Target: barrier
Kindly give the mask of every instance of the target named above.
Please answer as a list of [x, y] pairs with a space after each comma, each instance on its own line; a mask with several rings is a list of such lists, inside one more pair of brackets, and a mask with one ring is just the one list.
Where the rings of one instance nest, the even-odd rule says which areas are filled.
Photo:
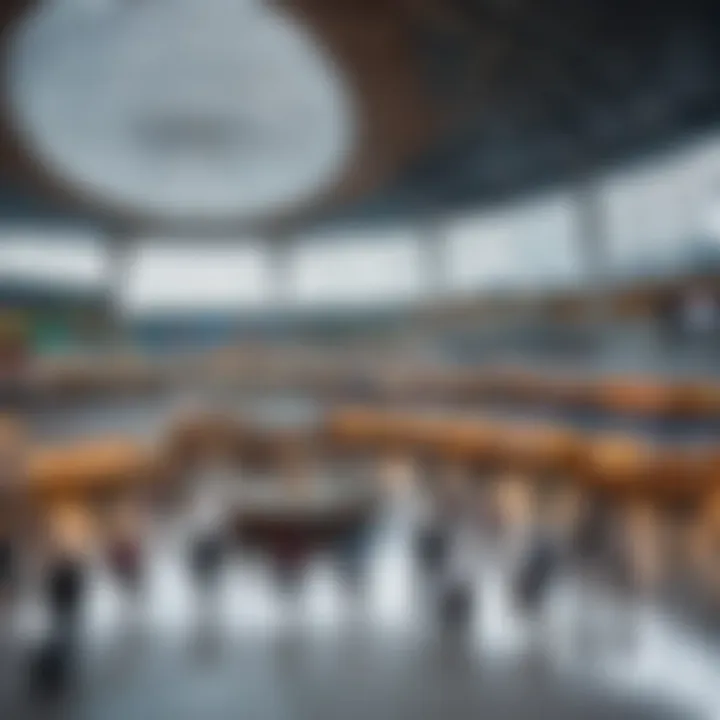
[[[367, 407], [350, 407], [330, 412], [320, 430], [261, 428], [221, 415], [190, 415], [176, 420], [158, 446], [151, 449], [131, 439], [110, 438], [63, 447], [28, 447], [21, 467], [30, 496], [45, 502], [111, 493], [142, 484], [166, 485], [190, 474], [206, 462], [225, 462], [234, 467], [295, 473], [320, 460], [330, 447], [334, 457], [410, 457], [419, 462], [447, 468], [463, 468], [478, 480], [512, 472], [535, 484], [562, 482], [604, 494], [624, 504], [647, 503], [697, 512], [719, 484], [720, 453], [707, 446], [661, 446], [626, 434], [594, 435], [551, 423], [534, 423], [458, 416], [448, 413], [390, 410]], [[21, 447], [14, 439], [23, 435], [15, 425], [0, 420], [0, 455], [6, 446]]]
[[60, 502], [65, 500], [96, 496], [123, 490], [152, 480], [153, 455], [138, 443], [129, 440], [118, 438], [85, 443], [73, 446], [31, 449], [28, 454], [24, 471], [27, 489], [31, 499], [43, 502]]
[[583, 433], [551, 423], [518, 423], [505, 420], [471, 419], [441, 415], [390, 412], [365, 408], [350, 408], [333, 413], [328, 420], [328, 433], [342, 447], [386, 452], [390, 448], [448, 464], [463, 463], [476, 469], [498, 469], [529, 474], [538, 481], [548, 478], [571, 478], [581, 485], [587, 485], [616, 496], [657, 497], [669, 503], [691, 502], [708, 493], [715, 482], [714, 469], [720, 467], [720, 456], [708, 446], [674, 447], [662, 446], [625, 434], [610, 435]]
[[402, 364], [392, 372], [371, 366], [349, 367], [328, 361], [317, 367], [307, 363], [295, 366], [292, 362], [275, 362], [269, 357], [250, 364], [222, 359], [220, 374], [217, 359], [211, 356], [187, 359], [178, 367], [178, 361], [150, 361], [137, 357], [99, 362], [93, 358], [46, 361], [31, 368], [29, 375], [34, 397], [66, 402], [95, 397], [113, 397], [120, 393], [146, 393], [163, 387], [186, 383], [190, 378], [205, 377], [214, 378], [224, 387], [235, 388], [239, 386], [306, 392], [328, 399], [348, 400], [361, 385], [363, 396], [373, 400], [430, 400], [448, 403], [504, 403], [529, 407], [582, 408], [598, 412], [648, 418], [720, 419], [720, 382], [711, 379], [677, 380], [641, 375], [618, 374], [599, 377], [573, 369], [561, 373], [518, 367], [467, 369], [441, 365], [429, 368]]

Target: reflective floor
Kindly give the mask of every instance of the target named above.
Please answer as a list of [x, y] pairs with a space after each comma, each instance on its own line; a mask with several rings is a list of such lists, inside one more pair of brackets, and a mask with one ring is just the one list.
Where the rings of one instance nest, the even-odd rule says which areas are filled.
[[[59, 704], [45, 705], [32, 698], [26, 687], [27, 658], [48, 628], [44, 613], [33, 590], [5, 618], [1, 717], [48, 716], [104, 720], [134, 718], [308, 718], [545, 718], [720, 718], [719, 654], [697, 640], [698, 636], [651, 607], [635, 608], [592, 587], [588, 594], [573, 577], [565, 577], [556, 586], [546, 614], [534, 621], [515, 611], [509, 591], [512, 562], [485, 547], [470, 533], [456, 534], [452, 556], [444, 571], [434, 575], [422, 569], [412, 549], [419, 518], [413, 502], [392, 500], [378, 518], [371, 538], [364, 581], [348, 584], [333, 556], [317, 557], [293, 591], [283, 592], [264, 558], [234, 551], [227, 559], [215, 592], [205, 595], [194, 587], [187, 569], [187, 525], [178, 519], [157, 522], [149, 543], [148, 587], [135, 600], [123, 595], [100, 564], [94, 569], [91, 592], [75, 654], [78, 662], [68, 695]], [[437, 618], [437, 599], [450, 579], [470, 579], [475, 591], [474, 609], [467, 626], [444, 628]]]

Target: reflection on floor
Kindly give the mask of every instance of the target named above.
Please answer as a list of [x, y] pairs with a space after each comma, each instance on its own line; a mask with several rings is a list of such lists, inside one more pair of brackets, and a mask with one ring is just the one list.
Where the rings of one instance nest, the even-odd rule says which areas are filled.
[[[164, 521], [154, 529], [148, 587], [136, 603], [119, 596], [110, 578], [98, 567], [93, 584], [81, 643], [79, 680], [61, 708], [62, 717], [110, 720], [166, 717], [210, 720], [242, 716], [258, 720], [338, 718], [549, 718], [684, 718], [720, 718], [720, 688], [716, 681], [719, 655], [704, 647], [679, 625], [652, 608], [633, 609], [592, 592], [594, 611], [589, 629], [599, 630], [592, 648], [578, 645], [578, 583], [570, 579], [558, 585], [549, 616], [539, 623], [523, 622], [509, 599], [507, 564], [466, 534], [457, 537], [449, 572], [471, 577], [477, 594], [474, 616], [467, 629], [455, 632], [439, 628], [433, 602], [447, 577], [430, 578], [419, 567], [411, 549], [418, 513], [405, 502], [385, 510], [374, 531], [365, 584], [356, 588], [342, 583], [331, 557], [319, 558], [309, 567], [301, 587], [290, 595], [279, 592], [276, 578], [260, 557], [238, 556], [229, 559], [216, 594], [202, 598], [192, 586], [185, 568], [186, 528], [180, 521]], [[2, 668], [4, 717], [16, 717], [32, 708], [22, 681], [27, 651], [44, 633], [44, 613], [31, 592], [4, 623], [13, 637], [5, 636]], [[635, 637], [630, 639], [624, 630], [635, 627]]]

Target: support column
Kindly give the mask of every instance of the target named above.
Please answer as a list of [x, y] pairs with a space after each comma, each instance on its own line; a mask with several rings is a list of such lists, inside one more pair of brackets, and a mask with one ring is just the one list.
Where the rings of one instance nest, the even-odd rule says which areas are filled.
[[593, 338], [599, 342], [603, 341], [609, 318], [610, 302], [609, 291], [611, 287], [606, 209], [603, 201], [600, 182], [590, 179], [580, 180], [576, 193], [577, 239], [577, 254], [583, 285], [583, 290], [590, 298], [590, 306], [587, 321]]
[[106, 294], [108, 311], [113, 323], [113, 340], [116, 345], [122, 344], [124, 340], [123, 328], [125, 323], [123, 304], [129, 285], [130, 274], [135, 257], [135, 249], [131, 233], [123, 229], [113, 228], [107, 234], [105, 245], [106, 257]]
[[448, 289], [448, 278], [447, 243], [440, 218], [426, 218], [421, 225], [416, 226], [416, 235], [421, 294], [417, 302], [407, 309], [407, 316], [402, 325], [402, 332], [394, 336], [392, 344], [400, 347], [402, 352], [410, 354], [423, 351], [428, 331], [428, 326], [434, 324], [436, 315]]
[[271, 283], [270, 294], [270, 300], [274, 312], [286, 312], [292, 302], [290, 290], [292, 269], [291, 265], [293, 244], [289, 236], [279, 235], [267, 236], [265, 243], [265, 250]]
[[448, 255], [447, 240], [441, 223], [439, 219], [432, 218], [427, 220], [423, 226], [418, 229], [418, 235], [420, 251], [421, 273], [427, 298], [430, 302], [440, 300], [448, 288]]

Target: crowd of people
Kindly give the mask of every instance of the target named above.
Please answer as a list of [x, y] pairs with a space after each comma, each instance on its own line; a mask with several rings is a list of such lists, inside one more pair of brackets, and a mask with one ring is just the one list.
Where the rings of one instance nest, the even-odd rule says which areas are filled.
[[[424, 467], [405, 458], [395, 464], [406, 466], [405, 472], [390, 473], [382, 462], [378, 475], [386, 500], [393, 476], [405, 476], [409, 490], [403, 503], [421, 509], [413, 518], [415, 559], [421, 574], [433, 581], [435, 618], [445, 628], [466, 628], [477, 611], [478, 562], [483, 558], [500, 566], [514, 612], [530, 626], [541, 627], [555, 588], [570, 575], [578, 582], [587, 601], [599, 589], [610, 590], [633, 608], [657, 588], [657, 547], [653, 547], [653, 533], [631, 535], [617, 508], [602, 495], [594, 495], [573, 483], [512, 474], [479, 477], [462, 468]], [[8, 501], [0, 525], [0, 583], [6, 602], [13, 603], [28, 582], [37, 588], [48, 620], [46, 633], [31, 651], [28, 673], [34, 697], [57, 697], [72, 681], [74, 658], [81, 636], [93, 574], [99, 563], [110, 576], [118, 594], [132, 602], [142, 600], [153, 547], [151, 538], [160, 518], [182, 514], [191, 519], [182, 554], [187, 578], [200, 598], [211, 596], [230, 553], [243, 542], [238, 536], [233, 505], [199, 479], [189, 495], [160, 508], [155, 497], [130, 492], [101, 508], [79, 502], [54, 504], [43, 509], [41, 525], [28, 526], [26, 508]], [[282, 521], [266, 525], [263, 540], [270, 551], [281, 589], [296, 588], [313, 546], [285, 514]], [[370, 523], [339, 527], [327, 536], [355, 592], [361, 593], [364, 569], [373, 545]], [[6, 450], [4, 487], [11, 487], [12, 451]], [[287, 496], [297, 492], [297, 482], [280, 484]], [[630, 638], [626, 623], [619, 623], [616, 634]], [[238, 475], [228, 480], [239, 485], [249, 480]], [[646, 537], [642, 548], [636, 547], [637, 539]], [[582, 614], [592, 613], [589, 601]], [[639, 525], [654, 520], [640, 517]]]

